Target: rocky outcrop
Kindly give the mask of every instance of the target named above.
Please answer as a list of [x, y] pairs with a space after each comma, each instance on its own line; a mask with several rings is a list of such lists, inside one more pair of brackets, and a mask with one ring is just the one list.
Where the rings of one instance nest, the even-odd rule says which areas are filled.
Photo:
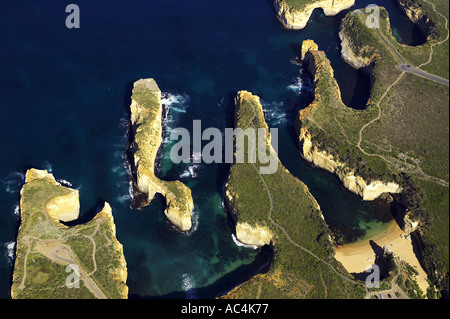
[[247, 245], [251, 245], [261, 247], [265, 245], [270, 245], [272, 241], [274, 235], [268, 227], [257, 225], [251, 225], [247, 223], [239, 223], [239, 221], [236, 225], [236, 238], [242, 243]]
[[306, 25], [314, 9], [318, 8], [322, 8], [326, 16], [333, 16], [340, 12], [353, 6], [356, 0], [317, 0], [305, 1], [305, 4], [301, 7], [293, 6], [289, 0], [274, 0], [274, 6], [278, 18], [285, 28], [292, 29], [303, 29]]
[[135, 180], [135, 185], [138, 191], [146, 195], [145, 200], [138, 206], [142, 207], [148, 205], [157, 193], [162, 194], [166, 200], [166, 205], [165, 214], [171, 223], [177, 227], [182, 231], [186, 231], [190, 230], [192, 225], [191, 218], [193, 207], [193, 201], [190, 189], [179, 181], [165, 181], [161, 180], [155, 176], [154, 168], [157, 155], [162, 142], [162, 115], [161, 92], [154, 79], [142, 79], [135, 82], [133, 89], [132, 102], [130, 106], [131, 116], [131, 125], [133, 140], [130, 146], [129, 151], [132, 158], [131, 163]]
[[304, 60], [307, 52], [312, 50], [313, 51], [318, 50], [318, 46], [313, 40], [307, 39], [302, 42], [301, 51], [301, 60]]
[[[56, 223], [59, 223], [59, 221], [66, 222], [72, 221], [78, 219], [80, 207], [79, 202], [79, 194], [78, 190], [73, 189], [69, 188], [63, 188], [67, 191], [62, 195], [53, 197], [50, 201], [46, 203], [46, 210], [51, 219]], [[60, 183], [59, 183], [54, 179], [53, 175], [44, 170], [31, 169], [26, 172], [25, 183], [30, 183], [35, 180], [47, 180], [47, 182], [53, 185], [62, 187]]]
[[410, 216], [410, 213], [408, 212], [407, 211], [403, 219], [403, 225], [402, 230], [408, 235], [414, 232], [418, 228], [419, 224], [419, 222], [417, 221], [413, 221]]
[[268, 227], [259, 225], [256, 223], [243, 222], [239, 221], [238, 214], [235, 210], [233, 203], [238, 196], [235, 194], [231, 194], [230, 190], [228, 189], [228, 185], [225, 186], [226, 189], [224, 198], [224, 202], [227, 209], [231, 214], [235, 223], [235, 227], [236, 239], [243, 244], [248, 245], [259, 247], [266, 245], [271, 245], [273, 242], [274, 234]]
[[374, 58], [367, 56], [357, 55], [354, 51], [348, 37], [346, 35], [343, 29], [339, 32], [339, 36], [341, 41], [341, 57], [349, 64], [353, 67], [357, 69], [369, 66], [373, 62]]

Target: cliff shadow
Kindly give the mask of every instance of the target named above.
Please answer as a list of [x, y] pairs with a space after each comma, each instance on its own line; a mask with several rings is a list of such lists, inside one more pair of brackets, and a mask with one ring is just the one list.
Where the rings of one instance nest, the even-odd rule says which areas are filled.
[[[379, 270], [379, 275], [380, 275], [379, 279], [380, 281], [388, 277], [391, 270], [391, 260], [392, 256], [390, 254], [386, 254], [383, 248], [377, 244], [372, 240], [370, 240], [369, 243], [375, 254], [375, 258], [374, 265], [378, 266]], [[367, 277], [373, 273], [367, 270], [367, 272], [355, 273], [350, 274], [357, 280], [366, 281]]]
[[106, 202], [102, 198], [98, 198], [95, 205], [90, 209], [86, 212], [82, 214], [75, 220], [67, 222], [65, 222], [59, 221], [63, 224], [69, 227], [80, 225], [87, 223], [93, 219], [103, 208]]

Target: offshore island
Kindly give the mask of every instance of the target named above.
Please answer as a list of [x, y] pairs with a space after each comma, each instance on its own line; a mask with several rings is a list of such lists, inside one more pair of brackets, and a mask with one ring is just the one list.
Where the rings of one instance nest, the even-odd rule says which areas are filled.
[[153, 78], [137, 80], [134, 84], [132, 95], [132, 102], [130, 106], [131, 116], [131, 123], [130, 128], [131, 142], [129, 146], [128, 152], [133, 175], [133, 186], [142, 194], [135, 196], [133, 207], [138, 208], [143, 207], [149, 204], [158, 192], [166, 198], [166, 208], [164, 212], [170, 222], [175, 226], [182, 231], [187, 231], [191, 229], [192, 225], [191, 217], [193, 208], [193, 201], [190, 189], [179, 181], [163, 181], [156, 177], [154, 172], [155, 162], [160, 147], [162, 142], [162, 120], [163, 108], [161, 102], [161, 91]]

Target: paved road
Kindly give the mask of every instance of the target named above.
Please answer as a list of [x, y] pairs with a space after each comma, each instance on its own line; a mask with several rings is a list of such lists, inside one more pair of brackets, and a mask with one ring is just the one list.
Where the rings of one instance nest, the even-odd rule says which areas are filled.
[[433, 81], [449, 86], [449, 80], [446, 79], [426, 72], [416, 68], [410, 65], [405, 63], [401, 63], [398, 67], [401, 71], [413, 73], [414, 74]]
[[402, 63], [398, 65], [398, 69], [404, 72], [408, 72], [439, 83], [449, 86], [449, 80], [446, 79], [429, 73], [421, 70], [410, 65], [406, 63], [402, 57], [388, 41], [383, 37], [381, 35], [378, 28], [376, 28], [377, 33], [380, 38], [386, 43], [391, 50], [397, 57], [400, 61]]

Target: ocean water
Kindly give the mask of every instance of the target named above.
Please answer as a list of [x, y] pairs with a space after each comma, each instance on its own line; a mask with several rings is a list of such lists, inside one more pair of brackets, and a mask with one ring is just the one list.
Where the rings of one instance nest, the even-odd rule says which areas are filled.
[[[88, 220], [105, 200], [112, 205], [119, 240], [123, 245], [128, 267], [128, 282], [131, 298], [211, 298], [227, 291], [262, 270], [272, 258], [270, 249], [257, 250], [236, 244], [230, 220], [222, 205], [222, 194], [229, 167], [225, 164], [173, 164], [168, 156], [171, 142], [166, 135], [175, 127], [184, 127], [192, 131], [192, 120], [201, 119], [202, 127], [231, 128], [233, 100], [238, 90], [244, 89], [260, 95], [269, 126], [279, 128], [279, 156], [287, 168], [306, 183], [322, 208], [326, 221], [347, 242], [364, 236], [368, 228], [383, 227], [390, 219], [389, 208], [375, 202], [364, 202], [357, 196], [347, 191], [333, 175], [312, 167], [299, 157], [291, 123], [295, 112], [309, 104], [311, 85], [299, 66], [291, 61], [299, 54], [301, 41], [313, 38], [330, 58], [346, 104], [355, 108], [363, 108], [370, 91], [368, 77], [341, 61], [337, 32], [342, 13], [335, 17], [326, 17], [317, 9], [306, 29], [299, 31], [285, 31], [275, 17], [271, 1], [259, 0], [184, 1], [124, 0], [97, 1], [77, 0], [81, 13], [79, 30], [65, 28], [66, 4], [54, 1], [25, 0], [20, 2], [4, 1], [0, 2], [0, 148], [2, 152], [0, 158], [0, 298], [9, 298], [14, 258], [15, 240], [19, 223], [19, 199], [25, 171], [32, 167], [50, 170], [58, 181], [80, 190], [81, 220]], [[182, 234], [171, 225], [163, 214], [164, 200], [158, 195], [148, 208], [131, 210], [130, 170], [125, 157], [131, 90], [134, 80], [153, 76], [163, 92], [168, 113], [165, 119], [165, 147], [157, 167], [158, 174], [165, 179], [180, 179], [191, 188], [195, 205], [193, 230]], [[416, 28], [402, 17], [393, 1], [357, 1], [356, 7], [364, 7], [370, 3], [384, 4], [395, 18], [390, 22], [398, 39], [408, 44], [417, 43]]]

